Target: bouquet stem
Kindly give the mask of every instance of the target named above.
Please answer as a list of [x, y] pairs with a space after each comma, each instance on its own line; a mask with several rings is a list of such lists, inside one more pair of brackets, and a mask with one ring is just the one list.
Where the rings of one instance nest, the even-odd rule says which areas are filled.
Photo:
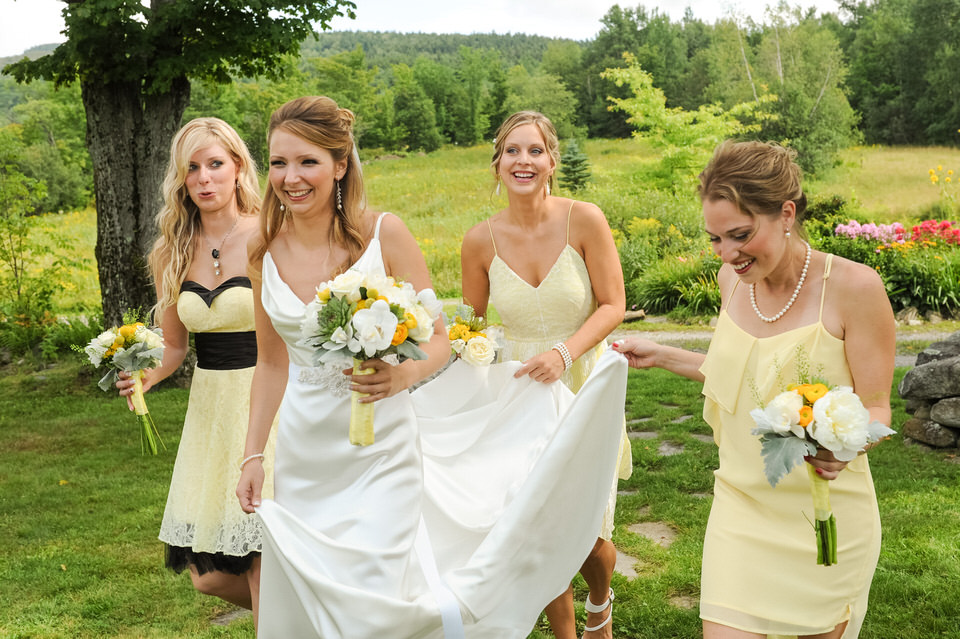
[[[374, 403], [360, 403], [359, 399], [369, 395], [356, 391], [351, 392], [351, 412], [349, 430], [349, 440], [352, 445], [367, 446], [374, 443]], [[362, 360], [354, 359], [353, 374], [358, 375], [372, 374], [374, 369], [361, 369]]]
[[814, 507], [814, 528], [817, 541], [817, 564], [828, 566], [837, 564], [837, 531], [836, 522], [829, 499], [829, 482], [818, 475], [814, 466], [810, 464], [806, 464], [811, 483], [811, 488]]
[[166, 449], [165, 445], [160, 437], [153, 420], [146, 406], [142, 385], [143, 371], [139, 370], [131, 374], [134, 384], [133, 393], [131, 398], [141, 431], [141, 442], [142, 454], [149, 450], [150, 454], [157, 455], [159, 450], [158, 444]]

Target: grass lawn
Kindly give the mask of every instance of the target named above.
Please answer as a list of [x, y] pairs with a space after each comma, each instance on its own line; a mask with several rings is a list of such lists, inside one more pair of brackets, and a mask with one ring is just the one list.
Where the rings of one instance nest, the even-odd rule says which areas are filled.
[[[7, 367], [0, 379], [0, 570], [0, 637], [12, 639], [92, 638], [253, 637], [249, 616], [222, 627], [210, 621], [233, 607], [193, 591], [186, 575], [176, 576], [162, 568], [162, 547], [156, 539], [187, 398], [186, 390], [161, 388], [149, 394], [149, 405], [169, 450], [156, 457], [141, 457], [133, 417], [118, 398], [100, 392], [89, 369], [77, 363], [62, 363], [40, 371]], [[636, 639], [688, 638], [700, 636], [696, 605], [703, 532], [711, 501], [712, 471], [717, 462], [716, 447], [692, 436], [710, 433], [701, 419], [700, 386], [660, 371], [630, 371], [627, 416], [632, 430], [647, 432], [646, 438], [633, 440], [634, 476], [622, 484], [614, 540], [620, 550], [638, 559], [636, 580], [615, 575], [616, 603], [615, 638]], [[870, 453], [884, 527], [884, 542], [863, 639], [956, 637], [960, 614], [960, 510], [960, 466], [954, 452], [933, 452], [906, 444], [899, 435]], [[675, 542], [666, 549], [627, 529], [641, 521], [664, 522], [678, 533]], [[658, 451], [665, 442], [684, 447], [681, 454], [666, 456]], [[896, 429], [905, 419], [901, 401], [894, 399]], [[586, 596], [582, 580], [576, 579], [578, 603]], [[540, 626], [532, 637], [547, 637]]]

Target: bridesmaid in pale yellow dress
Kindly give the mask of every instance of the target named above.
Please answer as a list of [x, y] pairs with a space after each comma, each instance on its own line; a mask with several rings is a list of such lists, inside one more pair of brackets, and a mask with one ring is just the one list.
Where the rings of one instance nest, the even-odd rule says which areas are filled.
[[867, 266], [810, 249], [801, 226], [806, 204], [793, 154], [782, 147], [756, 142], [722, 143], [699, 179], [705, 229], [723, 264], [718, 275], [722, 309], [707, 356], [630, 337], [614, 345], [637, 368], [659, 367], [704, 383], [704, 418], [712, 426], [721, 464], [715, 474], [714, 501], [707, 526], [703, 558], [700, 611], [705, 639], [734, 639], [776, 636], [853, 639], [859, 635], [880, 550], [880, 519], [866, 454], [842, 463], [824, 448], [807, 460], [830, 485], [830, 495], [838, 529], [838, 562], [830, 567], [818, 565], [814, 533], [804, 514], [813, 512], [807, 469], [795, 468], [772, 489], [764, 476], [758, 437], [749, 434], [754, 425], [749, 413], [756, 405], [756, 396], [766, 403], [784, 389], [780, 385], [797, 380], [797, 351], [805, 351], [811, 371], [835, 385], [853, 386], [873, 419], [891, 425], [890, 393], [894, 367], [895, 319], [880, 276]]
[[[610, 228], [601, 210], [593, 204], [549, 195], [559, 159], [558, 140], [553, 124], [539, 112], [523, 111], [509, 116], [497, 131], [491, 168], [497, 179], [497, 191], [505, 190], [509, 205], [493, 217], [471, 228], [464, 237], [462, 249], [462, 296], [479, 317], [487, 314], [488, 301], [494, 303], [505, 330], [500, 361], [519, 360], [525, 363], [516, 373], [547, 384], [561, 379], [576, 393], [606, 347], [605, 339], [623, 320], [625, 301], [622, 271]], [[611, 539], [618, 478], [629, 478], [632, 469], [629, 442], [624, 432], [618, 469], [610, 468], [611, 490], [603, 525], [595, 546], [580, 570], [589, 587], [585, 638], [612, 638], [612, 592], [610, 585], [617, 554]], [[545, 608], [551, 627], [558, 639], [577, 639], [571, 587]]]

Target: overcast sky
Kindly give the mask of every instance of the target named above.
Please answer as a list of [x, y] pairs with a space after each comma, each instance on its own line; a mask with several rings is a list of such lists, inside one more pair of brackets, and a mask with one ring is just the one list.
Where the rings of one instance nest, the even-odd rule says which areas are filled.
[[[766, 5], [777, 3], [766, 0], [643, 0], [615, 2], [611, 0], [474, 0], [354, 0], [357, 7], [357, 20], [337, 19], [332, 26], [338, 30], [388, 31], [436, 33], [524, 33], [583, 40], [592, 39], [599, 30], [601, 17], [615, 4], [625, 7], [645, 6], [649, 10], [656, 9], [678, 21], [688, 5], [696, 17], [709, 23], [732, 13], [762, 21]], [[63, 24], [60, 14], [63, 2], [59, 0], [0, 0], [0, 56], [16, 55], [33, 46], [63, 41]], [[838, 11], [837, 0], [788, 0], [792, 6], [815, 7], [819, 11]]]

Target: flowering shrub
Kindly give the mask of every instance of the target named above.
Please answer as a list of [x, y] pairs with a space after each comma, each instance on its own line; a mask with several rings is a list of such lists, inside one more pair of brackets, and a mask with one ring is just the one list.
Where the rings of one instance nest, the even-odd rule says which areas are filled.
[[855, 220], [851, 220], [846, 224], [841, 224], [836, 227], [835, 234], [844, 236], [854, 239], [862, 238], [876, 240], [885, 243], [891, 243], [895, 242], [902, 243], [905, 239], [906, 231], [902, 224], [898, 222], [890, 224], [878, 224], [872, 223], [862, 224]]
[[946, 220], [941, 221], [933, 220], [925, 220], [921, 224], [912, 226], [912, 239], [916, 242], [920, 241], [938, 244], [942, 243], [955, 246], [960, 246], [960, 224], [954, 228], [954, 223]]

